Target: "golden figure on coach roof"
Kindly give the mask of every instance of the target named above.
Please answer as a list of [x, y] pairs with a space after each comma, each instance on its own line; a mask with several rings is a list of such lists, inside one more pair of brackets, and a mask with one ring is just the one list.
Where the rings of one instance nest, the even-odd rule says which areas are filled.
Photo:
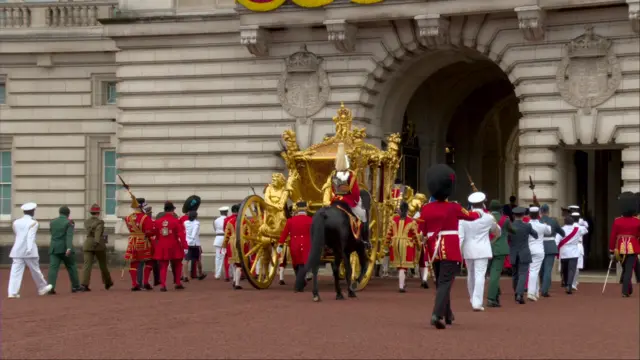
[[[372, 201], [369, 217], [369, 238], [374, 246], [369, 253], [370, 263], [365, 280], [360, 285], [364, 287], [371, 276], [376, 259], [381, 257], [379, 251], [391, 219], [387, 214], [386, 208], [391, 197], [390, 190], [400, 164], [399, 152], [400, 134], [392, 134], [387, 139], [388, 149], [384, 151], [366, 142], [366, 128], [352, 127], [353, 117], [351, 110], [342, 104], [333, 118], [336, 128], [335, 134], [303, 150], [298, 147], [295, 131], [291, 129], [284, 131], [282, 138], [285, 148], [281, 153], [288, 171], [288, 179], [281, 174], [274, 174], [271, 183], [265, 188], [264, 199], [257, 195], [251, 195], [246, 198], [240, 210], [238, 221], [250, 220], [252, 228], [260, 230], [237, 235], [241, 244], [249, 243], [249, 250], [243, 256], [243, 268], [250, 283], [257, 288], [268, 288], [275, 275], [274, 266], [258, 270], [258, 275], [254, 274], [257, 261], [250, 260], [260, 258], [261, 268], [277, 259], [273, 249], [286, 222], [285, 208], [289, 200], [293, 202], [306, 201], [311, 214], [331, 200], [331, 179], [335, 169], [335, 160], [338, 146], [341, 142], [350, 160], [350, 169], [355, 172], [361, 189], [371, 192]], [[326, 254], [322, 261], [330, 261], [332, 255]], [[353, 264], [355, 276], [358, 272], [358, 264]]]

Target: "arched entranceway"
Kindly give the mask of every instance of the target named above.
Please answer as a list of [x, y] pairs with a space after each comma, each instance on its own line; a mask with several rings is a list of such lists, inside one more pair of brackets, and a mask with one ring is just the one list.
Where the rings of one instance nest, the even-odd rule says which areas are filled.
[[[419, 155], [420, 173], [424, 174], [425, 170], [434, 163], [447, 162], [456, 170], [459, 179], [457, 192], [452, 198], [463, 203], [471, 190], [467, 178], [468, 172], [477, 187], [487, 194], [488, 198], [505, 202], [510, 195], [517, 193], [517, 175], [518, 122], [521, 117], [512, 84], [502, 69], [491, 60], [472, 49], [461, 48], [434, 50], [413, 59], [395, 71], [392, 80], [385, 84], [382, 93], [383, 102], [378, 106], [380, 126], [384, 133], [399, 132], [413, 129], [419, 145]], [[421, 176], [417, 185], [420, 192], [426, 192], [426, 178]]]

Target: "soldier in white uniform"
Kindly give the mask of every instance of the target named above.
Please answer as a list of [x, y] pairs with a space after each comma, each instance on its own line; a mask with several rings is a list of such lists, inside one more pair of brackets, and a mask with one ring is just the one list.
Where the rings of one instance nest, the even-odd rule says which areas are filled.
[[484, 211], [484, 203], [486, 199], [486, 195], [481, 192], [475, 192], [469, 196], [468, 200], [472, 207], [472, 211], [479, 213], [481, 217], [474, 221], [459, 221], [459, 233], [462, 249], [462, 253], [468, 269], [467, 284], [472, 307], [474, 311], [484, 311], [483, 301], [485, 278], [489, 261], [492, 257], [492, 251], [490, 239], [490, 233], [497, 237], [501, 236], [501, 230], [492, 215]]
[[564, 238], [559, 234], [556, 235], [556, 241], [558, 245], [559, 253], [559, 257], [561, 261], [562, 282], [565, 286], [567, 294], [572, 294], [572, 287], [571, 285], [574, 281], [575, 273], [577, 269], [577, 264], [580, 252], [578, 245], [581, 237], [587, 233], [587, 229], [576, 224], [571, 216], [565, 217], [565, 224], [562, 228], [565, 233]]
[[527, 296], [529, 300], [536, 301], [538, 300], [538, 293], [540, 288], [539, 279], [539, 274], [545, 254], [544, 249], [544, 237], [552, 235], [552, 230], [550, 226], [541, 222], [540, 221], [539, 207], [534, 207], [529, 208], [530, 223], [533, 229], [538, 234], [537, 239], [529, 235], [529, 247], [532, 258], [532, 260], [529, 271], [528, 282], [528, 292]]
[[25, 267], [28, 267], [38, 290], [38, 295], [46, 295], [53, 287], [45, 281], [44, 277], [39, 267], [39, 258], [38, 249], [36, 243], [36, 236], [39, 225], [34, 218], [35, 211], [37, 204], [31, 202], [24, 204], [21, 208], [24, 213], [23, 217], [14, 221], [13, 225], [13, 229], [15, 236], [15, 241], [9, 256], [13, 259], [11, 269], [8, 290], [8, 298], [18, 298]]
[[581, 218], [579, 212], [574, 212], [570, 214], [574, 220], [574, 224], [577, 224], [581, 229], [580, 235], [578, 243], [579, 256], [577, 262], [577, 266], [573, 282], [571, 285], [573, 290], [577, 290], [578, 280], [580, 271], [584, 266], [584, 256], [585, 254], [583, 242], [584, 238], [584, 235], [588, 234], [588, 223]]
[[214, 225], [215, 237], [214, 241], [215, 257], [215, 279], [218, 280], [221, 278], [223, 268], [224, 258], [223, 248], [222, 247], [224, 239], [224, 221], [228, 214], [229, 208], [228, 206], [224, 206], [219, 208], [220, 216], [214, 220]]

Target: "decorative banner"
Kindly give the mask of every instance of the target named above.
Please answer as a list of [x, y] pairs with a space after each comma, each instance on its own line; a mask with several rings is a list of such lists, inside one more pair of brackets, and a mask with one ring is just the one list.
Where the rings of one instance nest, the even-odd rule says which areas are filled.
[[248, 9], [254, 11], [265, 12], [274, 10], [281, 6], [287, 0], [237, 0], [237, 2], [241, 4]]
[[321, 7], [329, 4], [333, 2], [335, 0], [292, 0], [294, 3], [302, 7], [311, 8]]
[[351, 0], [352, 2], [360, 4], [372, 4], [379, 3], [385, 0]]

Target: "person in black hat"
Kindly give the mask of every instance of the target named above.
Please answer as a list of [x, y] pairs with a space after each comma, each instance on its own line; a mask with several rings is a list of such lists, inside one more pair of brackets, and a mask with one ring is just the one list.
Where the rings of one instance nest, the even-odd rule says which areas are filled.
[[448, 166], [444, 164], [437, 164], [428, 169], [426, 176], [428, 188], [435, 201], [425, 204], [420, 211], [420, 232], [426, 236], [428, 260], [432, 265], [436, 279], [436, 298], [430, 324], [438, 329], [444, 329], [445, 325], [442, 321], [443, 317], [446, 324], [451, 324], [455, 318], [451, 309], [450, 294], [455, 275], [459, 272], [462, 259], [458, 229], [459, 220], [473, 221], [481, 217], [477, 212], [468, 212], [460, 204], [447, 201], [448, 197], [454, 192], [455, 184], [455, 172]]
[[530, 223], [526, 223], [522, 220], [525, 215], [526, 209], [522, 207], [515, 207], [513, 213], [515, 219], [512, 225], [515, 234], [511, 235], [510, 253], [509, 254], [513, 271], [512, 278], [512, 285], [514, 290], [516, 303], [523, 304], [525, 303], [524, 297], [525, 285], [528, 276], [529, 266], [532, 260], [531, 253], [529, 247], [529, 236], [538, 239], [538, 234], [533, 228]]
[[640, 267], [638, 263], [638, 254], [640, 254], [640, 220], [636, 216], [638, 213], [638, 202], [639, 198], [629, 191], [621, 194], [618, 200], [622, 216], [615, 219], [612, 227], [609, 246], [610, 258], [619, 258], [623, 269], [621, 277], [622, 285], [622, 295], [627, 298], [632, 294], [633, 288], [631, 280], [632, 273], [635, 269], [636, 279], [640, 283]]

